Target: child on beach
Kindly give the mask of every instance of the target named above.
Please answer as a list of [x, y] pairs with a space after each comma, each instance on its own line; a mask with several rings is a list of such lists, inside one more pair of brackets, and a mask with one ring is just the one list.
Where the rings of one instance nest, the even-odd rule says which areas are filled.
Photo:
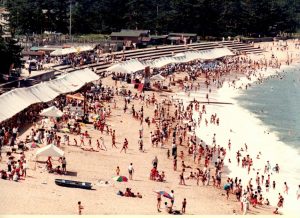
[[78, 201], [78, 214], [81, 215], [82, 214], [82, 210], [85, 208], [81, 205], [81, 201]]
[[185, 214], [186, 210], [186, 208], [187, 202], [185, 197], [182, 203], [182, 213]]
[[116, 171], [117, 176], [121, 175], [120, 174], [120, 170], [119, 166], [117, 166]]

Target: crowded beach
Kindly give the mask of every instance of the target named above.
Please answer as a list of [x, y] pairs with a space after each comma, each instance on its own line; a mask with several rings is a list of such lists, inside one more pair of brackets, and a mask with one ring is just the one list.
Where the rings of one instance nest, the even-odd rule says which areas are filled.
[[[229, 132], [233, 131], [229, 123], [223, 123], [224, 118], [213, 110], [211, 105], [223, 104], [227, 107], [231, 107], [228, 99], [216, 98], [217, 94], [225, 84], [234, 90], [251, 88], [251, 80], [262, 84], [268, 75], [263, 72], [270, 68], [276, 71], [283, 65], [290, 65], [299, 60], [299, 56], [294, 53], [300, 50], [298, 41], [290, 40], [281, 45], [278, 41], [259, 45], [267, 51], [261, 56], [249, 56], [245, 55], [227, 56], [205, 62], [198, 60], [177, 64], [168, 65], [156, 70], [162, 76], [151, 82], [152, 88], [141, 92], [140, 85], [133, 84], [144, 79], [144, 73], [128, 75], [118, 72], [107, 73], [107, 76], [86, 84], [76, 92], [63, 94], [48, 102], [35, 104], [1, 123], [0, 140], [1, 204], [0, 208], [3, 214], [187, 214], [208, 214], [212, 215], [249, 214], [254, 215], [281, 214], [284, 207], [286, 195], [293, 195], [300, 200], [300, 187], [294, 187], [298, 193], [290, 193], [289, 183], [278, 184], [273, 178], [273, 174], [279, 174], [284, 163], [276, 162], [266, 162], [257, 173], [253, 167], [255, 161], [265, 154], [258, 151], [256, 157], [247, 153], [251, 148], [247, 143], [236, 145], [229, 138], [225, 144], [219, 143], [217, 129], [226, 127]], [[92, 184], [92, 190], [74, 189], [56, 185], [54, 179], [88, 182]], [[239, 174], [229, 177], [229, 172], [233, 163], [248, 174], [255, 175], [246, 182]], [[279, 191], [276, 203], [267, 197], [266, 193]], [[202, 130], [210, 129], [208, 136], [201, 135]], [[235, 159], [229, 158], [228, 153], [235, 154]], [[273, 77], [280, 76], [275, 73]]]

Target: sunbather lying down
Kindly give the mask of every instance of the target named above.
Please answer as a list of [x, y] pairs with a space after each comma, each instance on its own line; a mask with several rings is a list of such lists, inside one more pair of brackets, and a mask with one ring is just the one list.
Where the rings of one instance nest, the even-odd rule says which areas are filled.
[[135, 197], [142, 198], [142, 196], [138, 191], [136, 195], [132, 192], [131, 193], [131, 188], [126, 188], [126, 190], [124, 194], [122, 191], [118, 191], [117, 195], [128, 197]]
[[99, 152], [99, 151], [94, 149], [93, 147], [87, 148], [81, 147], [82, 150], [86, 151], [95, 152]]

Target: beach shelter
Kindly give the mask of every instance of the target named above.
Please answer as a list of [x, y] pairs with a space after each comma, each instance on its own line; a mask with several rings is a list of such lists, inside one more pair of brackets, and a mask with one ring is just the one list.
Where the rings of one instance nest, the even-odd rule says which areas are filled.
[[149, 79], [151, 80], [158, 81], [164, 81], [165, 79], [162, 75], [158, 74], [153, 76]]
[[60, 48], [50, 53], [51, 56], [62, 56], [67, 55], [72, 53], [76, 53], [77, 51], [78, 50], [73, 47], [69, 48]]
[[71, 95], [73, 94], [66, 95], [66, 98], [69, 99], [74, 99], [84, 101], [84, 97], [81, 93], [77, 93], [75, 94]]
[[106, 70], [112, 72], [125, 73], [130, 74], [134, 73], [138, 71], [144, 70], [146, 66], [142, 64], [139, 60], [134, 59], [123, 62], [117, 63], [107, 68]]
[[181, 52], [176, 54], [172, 57], [185, 57], [185, 53]]
[[38, 149], [35, 155], [37, 157], [42, 156], [59, 157], [63, 157], [64, 155], [64, 151], [63, 151], [57, 147], [53, 144], [50, 144], [42, 148]]
[[86, 45], [88, 46], [80, 46], [76, 47], [76, 49], [78, 53], [82, 52], [91, 51], [94, 49], [92, 46]]
[[61, 117], [63, 114], [63, 112], [59, 110], [59, 109], [54, 106], [52, 106], [50, 107], [45, 109], [41, 111], [40, 115], [42, 116], [51, 117]]

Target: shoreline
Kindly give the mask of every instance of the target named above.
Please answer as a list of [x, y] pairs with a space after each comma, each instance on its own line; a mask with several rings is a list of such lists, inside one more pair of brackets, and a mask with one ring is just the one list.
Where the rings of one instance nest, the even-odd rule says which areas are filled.
[[[234, 123], [233, 125], [238, 129], [238, 124], [243, 119], [247, 124], [252, 118], [252, 121], [257, 123], [251, 127], [243, 126], [251, 130], [257, 128], [261, 131], [269, 128], [257, 117], [247, 109], [241, 106], [236, 98], [240, 94], [238, 89], [229, 89], [226, 83], [221, 89], [217, 90], [217, 99], [224, 99], [226, 93], [226, 99], [233, 104], [230, 106], [222, 106], [218, 107], [212, 104], [206, 105], [209, 111], [210, 108], [219, 115], [221, 113], [221, 123], [223, 123], [223, 117], [228, 117], [233, 113], [235, 114], [235, 118], [240, 121]], [[278, 162], [281, 167], [283, 172], [279, 175], [274, 176], [277, 181], [277, 189], [269, 192], [272, 194], [267, 194], [265, 198], [269, 199], [271, 204], [276, 208], [277, 200], [277, 194], [283, 192], [283, 188], [278, 187], [283, 187], [284, 177], [286, 174], [287, 167], [283, 164], [286, 160], [275, 159], [270, 157], [270, 154], [267, 154], [271, 149], [268, 144], [266, 148], [260, 148], [263, 151], [261, 160], [254, 160], [255, 168], [259, 167], [261, 173], [263, 165], [262, 160], [266, 161], [268, 160], [272, 161], [273, 165]], [[242, 147], [242, 138], [234, 134], [238, 134], [233, 129], [233, 133], [228, 130], [233, 127], [230, 125], [224, 125], [221, 131], [216, 130], [216, 128], [209, 129], [209, 127], [198, 129], [198, 137], [205, 140], [210, 141], [215, 132], [217, 136], [217, 141], [219, 140], [218, 135], [221, 139], [220, 145], [225, 145], [228, 141], [229, 138], [234, 145]], [[250, 177], [255, 178], [255, 172], [251, 173], [249, 177], [243, 170], [235, 166], [236, 162], [235, 153], [237, 149], [229, 152], [229, 157], [227, 154], [224, 161], [228, 167], [229, 171], [227, 175], [230, 177], [234, 177], [242, 175], [243, 187], [245, 187]], [[293, 197], [285, 195], [285, 204], [289, 206], [279, 210], [282, 214], [289, 215], [300, 212], [296, 210], [297, 206], [297, 202], [296, 198], [293, 194], [297, 192], [298, 186], [297, 180], [293, 179], [289, 184], [290, 193]], [[291, 68], [297, 69], [300, 65], [300, 62], [287, 66], [282, 66], [280, 70], [274, 69], [268, 69], [269, 73], [265, 74], [264, 79], [267, 79], [279, 71], [281, 72]], [[257, 156], [259, 149], [259, 141], [251, 143], [250, 148], [248, 153], [253, 157]], [[281, 151], [290, 150], [289, 154], [296, 152], [293, 159], [297, 158], [297, 150], [290, 146], [284, 142], [279, 141], [280, 146], [282, 146]], [[248, 143], [246, 139], [262, 134], [258, 131], [252, 134], [239, 131], [240, 134], [245, 137], [244, 143]], [[271, 132], [268, 140], [275, 144], [278, 139], [275, 132]], [[240, 83], [245, 82], [244, 77], [239, 78]], [[253, 83], [258, 82], [253, 80], [247, 83]], [[198, 117], [195, 113], [194, 119], [198, 119]], [[229, 158], [231, 159], [231, 163], [227, 163]], [[227, 112], [221, 112], [223, 108]], [[297, 175], [296, 171], [291, 175]], [[230, 107], [230, 111], [228, 109], [223, 107]], [[226, 119], [225, 123], [230, 121]], [[246, 90], [243, 94], [247, 94]], [[223, 132], [227, 129], [226, 133]], [[255, 163], [255, 162], [259, 162], [259, 164]]]

